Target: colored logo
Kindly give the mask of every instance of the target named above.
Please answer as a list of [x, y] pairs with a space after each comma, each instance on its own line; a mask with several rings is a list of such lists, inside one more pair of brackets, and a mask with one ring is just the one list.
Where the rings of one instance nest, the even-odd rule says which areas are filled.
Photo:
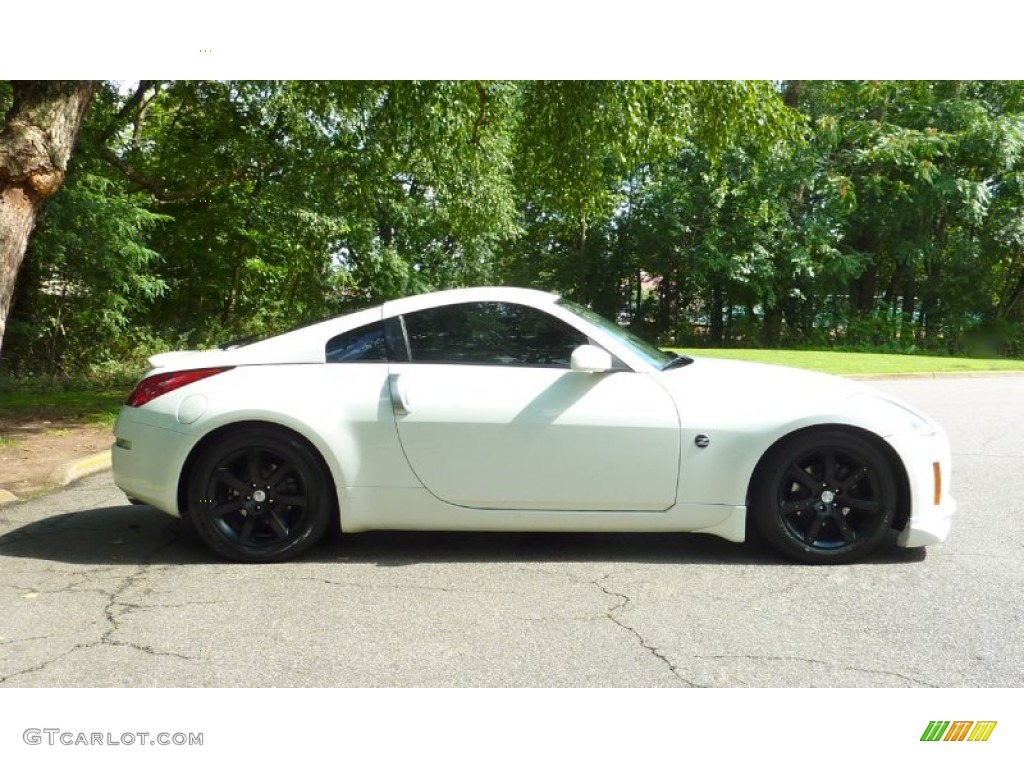
[[995, 728], [997, 721], [930, 721], [920, 740], [925, 741], [987, 741]]

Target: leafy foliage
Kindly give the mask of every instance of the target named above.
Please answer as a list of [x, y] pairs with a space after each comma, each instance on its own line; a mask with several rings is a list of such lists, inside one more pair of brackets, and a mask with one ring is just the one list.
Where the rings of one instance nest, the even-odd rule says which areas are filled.
[[[665, 343], [826, 346], [1024, 355], [1024, 84], [1013, 82], [746, 82], [536, 81], [375, 82], [143, 81], [107, 84], [93, 101], [64, 189], [48, 204], [20, 276], [1, 364], [9, 370], [71, 373], [139, 365], [147, 353], [273, 332], [397, 295], [460, 285], [504, 282], [561, 291]], [[10, 102], [10, 87], [0, 82], [0, 108]]]

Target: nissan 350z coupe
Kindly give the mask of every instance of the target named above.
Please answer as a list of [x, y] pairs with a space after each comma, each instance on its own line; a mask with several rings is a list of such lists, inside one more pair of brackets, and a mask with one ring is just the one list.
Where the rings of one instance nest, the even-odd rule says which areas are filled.
[[894, 530], [896, 546], [919, 547], [945, 540], [956, 504], [950, 494], [950, 446], [940, 426], [913, 409], [855, 382], [781, 367], [677, 356], [658, 350], [591, 311], [552, 294], [517, 288], [475, 288], [408, 297], [234, 349], [158, 354], [118, 415], [113, 452], [115, 482], [129, 497], [191, 521], [203, 540], [221, 556], [240, 561], [279, 561], [295, 556], [316, 544], [336, 518], [343, 532], [378, 530], [701, 532], [742, 543], [750, 523], [782, 554], [806, 563], [844, 563], [863, 557]]

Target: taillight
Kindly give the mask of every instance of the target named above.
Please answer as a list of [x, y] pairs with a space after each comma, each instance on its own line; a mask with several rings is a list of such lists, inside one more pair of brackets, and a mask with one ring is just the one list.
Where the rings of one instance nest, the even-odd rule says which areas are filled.
[[126, 401], [126, 405], [132, 407], [139, 407], [162, 395], [197, 381], [232, 369], [233, 366], [225, 367], [206, 368], [155, 374], [144, 379], [136, 386]]

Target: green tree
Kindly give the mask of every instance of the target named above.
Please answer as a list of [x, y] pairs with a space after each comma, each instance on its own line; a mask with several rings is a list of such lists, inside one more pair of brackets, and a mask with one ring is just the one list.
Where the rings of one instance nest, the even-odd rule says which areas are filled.
[[535, 284], [561, 290], [608, 314], [617, 314], [640, 289], [645, 268], [639, 242], [627, 235], [631, 224], [641, 225], [635, 207], [663, 165], [693, 146], [700, 146], [711, 163], [717, 163], [729, 148], [742, 141], [770, 142], [793, 134], [797, 124], [769, 82], [610, 81], [580, 82], [555, 81], [524, 84], [516, 146], [516, 184], [525, 235], [511, 245], [503, 261], [504, 279], [523, 284]]
[[[559, 290], [666, 342], [857, 344], [1024, 352], [1024, 188], [1021, 150], [1024, 85], [1004, 82], [809, 82], [485, 81], [371, 82], [142, 81], [96, 88], [64, 185], [39, 218], [17, 286], [4, 349], [4, 367], [78, 371], [91, 362], [126, 360], [135, 352], [271, 332], [397, 295], [459, 285], [502, 282]], [[12, 189], [29, 177], [0, 170], [0, 187]], [[0, 82], [0, 106], [13, 107], [17, 88]], [[11, 147], [10, 117], [3, 136]]]
[[994, 247], [997, 239], [1010, 246], [1015, 215], [1021, 211], [1017, 177], [1021, 171], [1022, 89], [1021, 84], [974, 82], [896, 82], [819, 83], [807, 88], [805, 108], [815, 123], [823, 152], [836, 173], [849, 181], [857, 205], [844, 226], [842, 249], [862, 255], [867, 266], [850, 284], [851, 328], [864, 327], [869, 333], [859, 338], [881, 344], [898, 338], [903, 342], [952, 349], [963, 331], [997, 311], [992, 300], [1003, 292], [992, 286], [1011, 252]]

